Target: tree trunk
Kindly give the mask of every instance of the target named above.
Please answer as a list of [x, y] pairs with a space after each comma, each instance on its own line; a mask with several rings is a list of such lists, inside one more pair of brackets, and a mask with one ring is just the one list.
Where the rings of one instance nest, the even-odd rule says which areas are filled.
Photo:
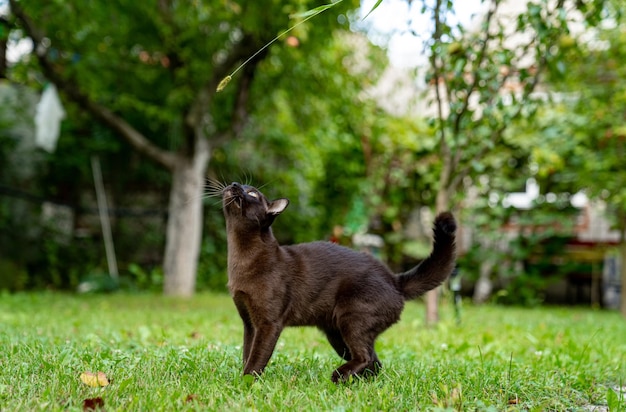
[[[6, 53], [8, 45], [8, 41], [5, 39], [0, 39], [0, 79], [4, 79], [7, 78], [7, 66], [8, 66], [7, 62]], [[0, 29], [2, 29], [2, 27], [0, 24]]]
[[438, 323], [439, 319], [438, 303], [438, 299], [440, 287], [438, 287], [426, 293], [425, 297], [426, 311], [426, 326], [433, 326]]
[[626, 320], [626, 239], [624, 239], [624, 233], [622, 233], [622, 238], [620, 244], [620, 269], [621, 277], [620, 275], [622, 281], [620, 287], [620, 306], [622, 315]]
[[167, 232], [164, 261], [164, 291], [165, 295], [184, 296], [192, 296], [195, 290], [197, 264], [200, 250], [203, 224], [203, 213], [202, 202], [206, 171], [210, 154], [209, 143], [204, 139], [197, 139], [193, 157], [178, 156], [172, 174], [173, 178], [168, 213]]
[[490, 258], [481, 262], [479, 271], [480, 275], [475, 287], [473, 298], [473, 302], [476, 304], [481, 304], [486, 302], [490, 298], [493, 288], [493, 283], [491, 279], [491, 275], [495, 264]]

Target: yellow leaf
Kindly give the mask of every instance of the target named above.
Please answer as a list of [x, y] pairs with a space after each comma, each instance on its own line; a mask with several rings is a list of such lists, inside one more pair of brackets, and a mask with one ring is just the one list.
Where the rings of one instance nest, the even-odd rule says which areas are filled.
[[109, 385], [109, 381], [106, 376], [103, 372], [99, 372], [95, 373], [87, 371], [80, 375], [80, 380], [85, 384], [92, 387], [103, 387]]

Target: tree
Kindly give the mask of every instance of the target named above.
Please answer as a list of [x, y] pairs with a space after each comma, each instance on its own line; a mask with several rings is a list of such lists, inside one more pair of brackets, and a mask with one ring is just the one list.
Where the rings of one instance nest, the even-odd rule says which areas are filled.
[[[626, 86], [626, 31], [623, 25], [623, 16], [626, 11], [623, 2], [615, 1], [606, 3], [604, 19], [608, 23], [597, 28], [592, 42], [577, 38], [571, 38], [571, 43], [580, 45], [569, 53], [568, 70], [565, 77], [553, 79], [551, 85], [564, 96], [558, 107], [566, 113], [558, 124], [563, 134], [576, 144], [565, 153], [563, 145], [556, 147], [560, 156], [573, 164], [569, 172], [591, 198], [599, 199], [607, 204], [607, 210], [620, 234], [621, 274], [621, 313], [626, 318], [626, 294], [623, 289], [626, 284], [626, 170], [623, 165], [626, 154], [626, 96], [623, 91]], [[582, 60], [586, 64], [575, 64]]]
[[67, 99], [78, 105], [138, 151], [171, 172], [172, 181], [164, 258], [165, 294], [190, 295], [194, 290], [202, 224], [202, 197], [206, 169], [214, 149], [239, 134], [248, 118], [250, 91], [260, 62], [268, 55], [265, 51], [250, 61], [225, 91], [217, 96], [216, 88], [221, 80], [288, 25], [286, 14], [307, 10], [307, 2], [179, 2], [160, 0], [156, 5], [123, 0], [90, 2], [74, 1], [62, 2], [9, 0], [18, 27], [33, 41], [33, 55], [46, 78], [57, 85]]
[[[433, 3], [422, 2], [422, 12], [430, 14], [432, 31], [427, 42], [429, 56], [426, 79], [429, 85], [429, 100], [436, 109], [431, 119], [437, 130], [440, 165], [434, 172], [437, 176], [435, 211], [440, 212], [452, 208], [454, 199], [460, 197], [464, 182], [479, 175], [485, 175], [488, 167], [483, 160], [501, 144], [508, 128], [516, 120], [534, 115], [533, 96], [546, 73], [565, 71], [558, 40], [568, 35], [572, 21], [578, 16], [579, 8], [586, 16], [596, 16], [600, 11], [599, 2], [568, 4], [563, 0], [555, 2], [544, 0], [528, 1], [524, 10], [512, 19], [498, 12], [504, 2], [497, 0], [486, 1], [486, 10], [480, 21], [480, 30], [468, 31], [454, 17], [453, 0], [437, 0]], [[438, 321], [437, 290], [427, 294], [427, 323], [434, 323]]]

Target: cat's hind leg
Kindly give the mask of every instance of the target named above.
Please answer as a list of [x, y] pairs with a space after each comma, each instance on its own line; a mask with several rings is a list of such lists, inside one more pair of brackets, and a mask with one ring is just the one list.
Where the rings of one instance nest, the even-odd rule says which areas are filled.
[[[373, 377], [377, 375], [382, 368], [382, 364], [379, 359], [375, 351], [372, 349], [370, 356], [370, 361], [367, 363], [364, 362], [359, 364], [348, 362], [333, 372], [332, 379], [335, 383], [340, 381], [344, 381], [348, 380], [350, 375], [354, 375], [364, 377]], [[365, 364], [365, 366], [361, 365]]]
[[374, 349], [374, 343], [377, 337], [399, 319], [403, 304], [402, 299], [394, 299], [395, 296], [386, 296], [384, 300], [377, 296], [355, 293], [336, 307], [334, 313], [337, 327], [345, 344], [348, 348], [352, 358], [334, 371], [331, 378], [333, 382], [345, 381], [349, 379], [351, 375], [376, 375], [382, 365]]
[[328, 340], [331, 345], [340, 357], [347, 361], [350, 361], [352, 357], [350, 351], [348, 347], [344, 341], [339, 330], [335, 329], [324, 329], [324, 333], [325, 333]]
[[364, 316], [363, 312], [349, 312], [337, 321], [343, 341], [348, 348], [351, 358], [344, 364], [334, 371], [331, 378], [333, 382], [345, 381], [349, 379], [351, 375], [361, 375], [368, 370], [375, 374], [380, 362], [374, 350], [374, 342], [377, 336], [388, 327], [387, 325], [379, 322], [377, 318], [368, 314]]
[[354, 342], [348, 343], [352, 357], [353, 358], [335, 370], [332, 375], [331, 380], [336, 383], [342, 381], [346, 381], [353, 375], [361, 375], [373, 362], [371, 355], [372, 349], [368, 346], [373, 345], [373, 340], [370, 342], [366, 342], [362, 340], [359, 342]]
[[363, 374], [368, 375], [368, 374], [375, 375], [382, 369], [382, 364], [377, 355], [375, 351], [376, 350], [372, 350], [371, 357], [371, 361], [369, 365], [367, 366], [363, 372]]

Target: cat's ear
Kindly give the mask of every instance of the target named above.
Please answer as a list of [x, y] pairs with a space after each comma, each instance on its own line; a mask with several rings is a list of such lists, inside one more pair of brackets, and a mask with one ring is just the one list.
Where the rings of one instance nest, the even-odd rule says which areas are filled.
[[285, 198], [280, 198], [282, 199], [277, 199], [269, 203], [267, 210], [267, 213], [270, 214], [274, 215], [278, 215], [284, 211], [288, 205], [289, 204], [289, 200]]

